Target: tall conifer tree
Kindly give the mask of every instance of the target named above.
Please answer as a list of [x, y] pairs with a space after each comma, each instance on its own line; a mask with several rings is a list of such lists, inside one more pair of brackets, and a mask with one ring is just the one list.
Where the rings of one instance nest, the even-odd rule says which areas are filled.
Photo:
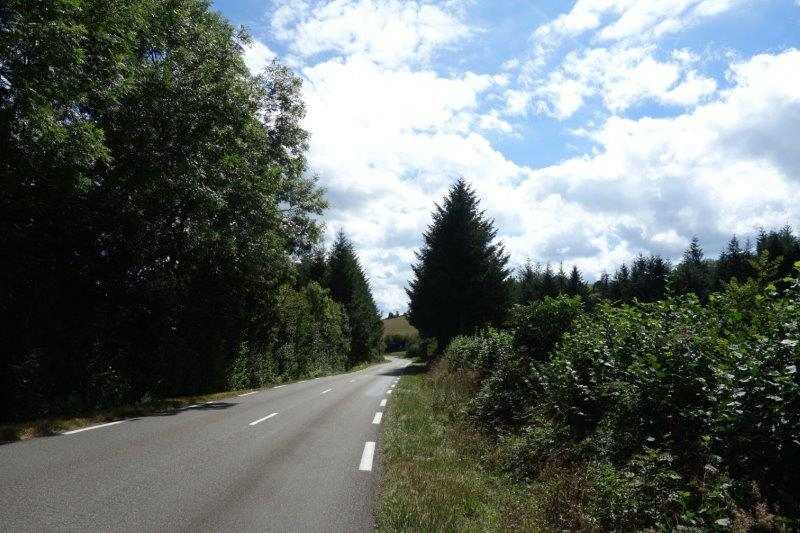
[[349, 360], [351, 365], [371, 359], [378, 352], [382, 328], [380, 314], [375, 303], [365, 274], [360, 264], [352, 244], [344, 232], [339, 232], [331, 250], [327, 267], [327, 285], [333, 297], [344, 309], [349, 322], [351, 342]]
[[499, 325], [505, 317], [510, 301], [508, 258], [501, 245], [493, 242], [496, 234], [492, 221], [487, 219], [479, 208], [479, 202], [473, 191], [462, 178], [452, 186], [442, 205], [437, 205], [433, 215], [433, 221], [424, 235], [424, 245], [417, 255], [417, 262], [413, 267], [414, 277], [407, 290], [410, 300], [410, 321], [424, 336], [437, 338], [440, 347], [444, 347], [455, 335], [473, 332], [484, 325]]

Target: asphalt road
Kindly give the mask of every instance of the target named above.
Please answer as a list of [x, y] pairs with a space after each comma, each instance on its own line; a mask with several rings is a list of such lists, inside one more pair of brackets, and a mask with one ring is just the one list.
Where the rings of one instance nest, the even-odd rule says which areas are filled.
[[393, 401], [389, 391], [409, 361], [394, 359], [358, 372], [326, 377], [258, 391], [242, 396], [70, 434], [63, 434], [0, 446], [0, 531], [21, 531], [109, 529], [117, 530], [258, 531], [362, 531], [374, 528], [372, 508], [380, 456], [377, 445], [372, 459], [369, 443], [377, 443], [383, 422], [376, 414], [385, 410], [381, 400]]

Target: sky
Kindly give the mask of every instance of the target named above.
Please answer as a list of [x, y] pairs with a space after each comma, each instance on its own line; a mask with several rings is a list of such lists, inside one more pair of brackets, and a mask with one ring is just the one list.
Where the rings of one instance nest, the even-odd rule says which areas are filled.
[[283, 0], [216, 0], [212, 5], [237, 26], [246, 26], [253, 39], [242, 51], [248, 67], [255, 73], [276, 56], [302, 76], [307, 115], [303, 124], [310, 133], [309, 161], [331, 203], [324, 216], [328, 243], [341, 228], [353, 239], [381, 311], [405, 311], [411, 267], [435, 205], [454, 181], [463, 176], [475, 190], [516, 268], [527, 261], [578, 266], [589, 281], [644, 252], [677, 260], [693, 236], [698, 236], [707, 254], [715, 256], [734, 233], [746, 239], [761, 228], [800, 227], [800, 0]]

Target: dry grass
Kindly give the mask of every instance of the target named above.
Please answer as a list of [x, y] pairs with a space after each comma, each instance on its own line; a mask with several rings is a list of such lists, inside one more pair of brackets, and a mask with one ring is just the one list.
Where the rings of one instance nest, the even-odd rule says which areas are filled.
[[383, 337], [394, 335], [412, 338], [418, 338], [419, 336], [417, 329], [410, 325], [407, 319], [403, 316], [383, 320]]
[[377, 514], [378, 527], [383, 530], [459, 531], [534, 530], [542, 529], [537, 517], [536, 508], [527, 487], [500, 472], [487, 457], [492, 453], [493, 443], [464, 418], [463, 407], [473, 391], [474, 378], [464, 373], [451, 373], [435, 368], [431, 372], [408, 375], [402, 379], [391, 402], [382, 447], [383, 480]]

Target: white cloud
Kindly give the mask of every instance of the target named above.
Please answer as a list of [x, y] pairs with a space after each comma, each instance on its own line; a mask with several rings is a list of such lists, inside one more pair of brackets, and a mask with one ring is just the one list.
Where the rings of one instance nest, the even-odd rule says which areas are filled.
[[[576, 157], [550, 167], [530, 171], [530, 177], [512, 192], [496, 192], [518, 204], [504, 209], [519, 209], [521, 223], [510, 239], [518, 253], [527, 246], [549, 251], [549, 258], [560, 255], [567, 261], [585, 265], [587, 272], [595, 274], [640, 251], [656, 251], [675, 256], [694, 233], [705, 237], [712, 250], [732, 233], [751, 234], [758, 226], [772, 227], [800, 220], [800, 157], [792, 147], [794, 132], [800, 130], [800, 50], [791, 50], [775, 55], [764, 54], [731, 66], [729, 76], [734, 87], [721, 92], [719, 99], [672, 118], [644, 118], [636, 120], [613, 117], [590, 135], [599, 147], [595, 155]], [[566, 243], [567, 253], [559, 254], [555, 243]], [[581, 249], [581, 244], [592, 243], [595, 248]], [[549, 220], [559, 221], [556, 228]]]
[[552, 21], [538, 27], [533, 34], [535, 38], [542, 39], [577, 36], [592, 30], [599, 30], [598, 37], [602, 40], [609, 41], [633, 38], [637, 40], [651, 40], [668, 33], [674, 33], [705, 18], [717, 15], [732, 8], [745, 0], [578, 0], [569, 12], [561, 15]]
[[659, 61], [654, 56], [655, 46], [593, 48], [580, 52], [570, 52], [560, 67], [549, 75], [542, 84], [531, 92], [541, 98], [542, 108], [560, 119], [569, 117], [584, 105], [586, 98], [597, 95], [602, 98], [606, 108], [615, 113], [625, 110], [643, 100], [652, 100], [663, 104], [692, 106], [716, 91], [716, 82], [687, 68], [696, 59], [687, 51], [676, 52], [670, 61]]
[[668, 34], [676, 33], [699, 23], [704, 19], [718, 15], [749, 0], [577, 0], [569, 11], [536, 28], [531, 37], [533, 41], [533, 51], [523, 70], [528, 77], [534, 77], [546, 64], [549, 56], [565, 41], [573, 41], [587, 32], [595, 32], [594, 37], [597, 41], [605, 43], [624, 42], [630, 45], [651, 43]]
[[[328, 191], [331, 207], [326, 217], [329, 235], [342, 228], [353, 236], [378, 301], [384, 310], [402, 310], [413, 257], [434, 206], [454, 179], [462, 175], [474, 185], [516, 265], [530, 259], [577, 264], [591, 278], [644, 250], [677, 256], [693, 233], [702, 236], [709, 252], [732, 232], [748, 234], [757, 226], [800, 222], [800, 208], [793, 200], [800, 192], [800, 159], [793, 136], [800, 128], [800, 51], [758, 56], [731, 66], [728, 89], [718, 90], [716, 81], [699, 72], [699, 58], [686, 49], [658, 54], [655, 46], [632, 35], [662, 35], [732, 6], [733, 2], [702, 0], [635, 2], [628, 0], [577, 0], [569, 17], [548, 29], [554, 40], [597, 30], [594, 47], [569, 54], [563, 65], [536, 83], [523, 87], [509, 80], [522, 66], [512, 59], [495, 74], [474, 73], [450, 64], [446, 75], [430, 66], [437, 51], [477, 32], [465, 26], [461, 12], [447, 3], [352, 0], [335, 0], [324, 5], [292, 0], [273, 11], [272, 26], [305, 77], [306, 127], [311, 133], [309, 159]], [[621, 112], [645, 100], [681, 107], [673, 117], [630, 119], [617, 116], [575, 131], [595, 146], [584, 154], [544, 168], [530, 168], [513, 161], [489, 142], [488, 133], [513, 134], [519, 124], [512, 121], [539, 102], [559, 116], [570, 116], [591, 98], [599, 98], [610, 112]]]
[[242, 55], [246, 65], [252, 74], [258, 74], [262, 72], [265, 66], [275, 58], [276, 54], [261, 41], [254, 39], [249, 43], [243, 44], [242, 49]]
[[389, 66], [398, 66], [409, 60], [427, 60], [435, 48], [463, 38], [470, 34], [470, 29], [452, 13], [437, 5], [425, 2], [390, 0], [336, 0], [312, 7], [305, 2], [292, 2], [288, 5], [279, 7], [273, 15], [273, 26], [279, 38], [290, 42], [291, 50], [304, 58], [325, 52], [349, 55], [362, 54], [374, 61]]

